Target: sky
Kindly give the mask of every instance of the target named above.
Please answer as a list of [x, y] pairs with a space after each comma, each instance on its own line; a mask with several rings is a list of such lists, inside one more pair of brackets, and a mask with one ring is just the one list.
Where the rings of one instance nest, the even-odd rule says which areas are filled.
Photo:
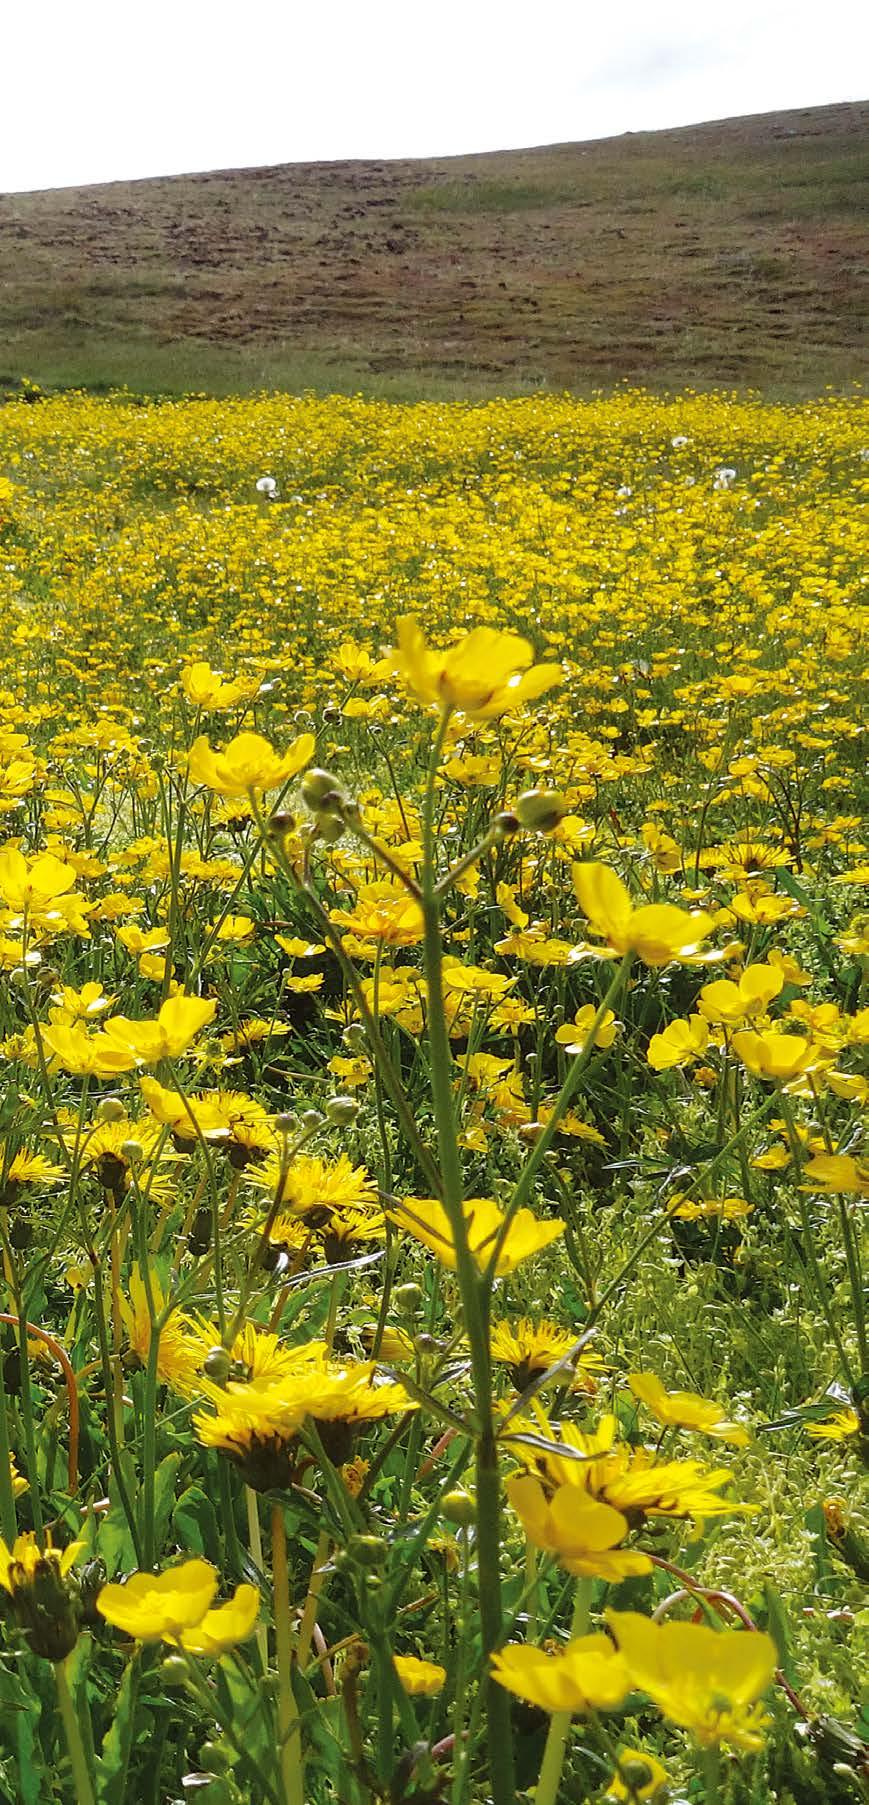
[[299, 0], [44, 0], [6, 0], [2, 34], [3, 79], [0, 97], [0, 191], [35, 189], [203, 170], [312, 160], [438, 156], [570, 141], [752, 113], [860, 99], [869, 92], [869, 8], [852, 0], [606, 0]]

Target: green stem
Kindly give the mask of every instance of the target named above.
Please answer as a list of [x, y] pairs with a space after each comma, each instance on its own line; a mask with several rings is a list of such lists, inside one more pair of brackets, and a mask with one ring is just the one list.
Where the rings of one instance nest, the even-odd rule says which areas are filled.
[[292, 1645], [287, 1545], [283, 1506], [274, 1503], [271, 1518], [272, 1542], [272, 1568], [278, 1685], [278, 1723], [280, 1743], [280, 1761], [285, 1805], [304, 1805], [304, 1788], [301, 1743], [292, 1685]]
[[[815, 1246], [814, 1233], [806, 1195], [798, 1183], [796, 1187], [797, 1201], [801, 1219], [806, 1259], [811, 1272], [819, 1303], [838, 1354], [842, 1372], [852, 1396], [855, 1394], [855, 1377], [842, 1340]], [[779, 1094], [782, 1111], [785, 1119], [790, 1147], [798, 1179], [801, 1174], [805, 1153], [797, 1132], [791, 1105], [782, 1089]]]
[[544, 1130], [537, 1140], [516, 1184], [492, 1258], [491, 1268], [494, 1273], [502, 1241], [515, 1214], [527, 1201], [537, 1173], [550, 1147], [558, 1127], [569, 1107], [578, 1088], [580, 1080], [595, 1050], [595, 1036], [608, 1011], [613, 1005], [628, 974], [633, 955], [629, 950], [620, 962], [590, 1025], [582, 1049], [573, 1059]]
[[[501, 1641], [503, 1619], [500, 1576], [500, 1486], [488, 1340], [488, 1288], [481, 1283], [469, 1246], [452, 1089], [452, 1059], [443, 999], [442, 950], [433, 829], [435, 780], [450, 713], [445, 709], [432, 745], [424, 807], [424, 836], [425, 854], [422, 883], [425, 969], [431, 1082], [445, 1210], [452, 1234], [465, 1329], [470, 1349], [475, 1408], [479, 1428], [476, 1449], [478, 1589], [484, 1670], [488, 1676], [489, 1657]], [[507, 1694], [486, 1679], [489, 1722], [490, 1780], [493, 1805], [513, 1805], [515, 1796], [510, 1709]]]
[[67, 1661], [54, 1663], [59, 1706], [72, 1768], [76, 1805], [95, 1805], [95, 1799], [80, 1729], [69, 1685], [67, 1670]]
[[720, 1748], [715, 1745], [700, 1750], [700, 1759], [704, 1785], [704, 1795], [705, 1805], [717, 1805], [720, 1798]]
[[[557, 1805], [558, 1793], [563, 1767], [572, 1714], [568, 1712], [559, 1712], [552, 1715], [535, 1797], [535, 1805]], [[577, 1583], [570, 1639], [585, 1634], [588, 1626], [593, 1581], [581, 1580]]]
[[11, 1448], [9, 1439], [5, 1379], [3, 1370], [4, 1362], [0, 1358], [0, 1530], [7, 1547], [11, 1550], [17, 1534], [17, 1519], [11, 1471]]

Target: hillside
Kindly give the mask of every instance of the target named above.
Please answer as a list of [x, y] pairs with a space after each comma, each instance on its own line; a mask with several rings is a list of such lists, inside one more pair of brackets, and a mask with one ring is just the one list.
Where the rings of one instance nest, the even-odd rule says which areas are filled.
[[392, 394], [514, 392], [541, 385], [585, 391], [626, 379], [656, 386], [736, 384], [792, 396], [847, 384], [866, 373], [860, 328], [866, 312], [867, 237], [859, 209], [866, 189], [869, 104], [853, 103], [530, 150], [436, 160], [302, 164], [0, 196], [0, 380], [8, 385], [25, 374], [41, 383], [223, 392], [262, 387], [360, 389]]

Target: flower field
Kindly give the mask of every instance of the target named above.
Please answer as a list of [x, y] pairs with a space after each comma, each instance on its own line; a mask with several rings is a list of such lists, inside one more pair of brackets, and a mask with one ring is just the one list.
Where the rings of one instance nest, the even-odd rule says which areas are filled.
[[856, 1677], [867, 1624], [869, 1376], [859, 1208], [869, 1189], [865, 1152], [869, 855], [861, 812], [861, 563], [869, 437], [859, 399], [780, 407], [724, 394], [396, 406], [359, 399], [45, 398], [34, 389], [0, 409], [0, 1798], [13, 1804], [498, 1805], [615, 1800], [750, 1805], [859, 1800], [868, 1775]]

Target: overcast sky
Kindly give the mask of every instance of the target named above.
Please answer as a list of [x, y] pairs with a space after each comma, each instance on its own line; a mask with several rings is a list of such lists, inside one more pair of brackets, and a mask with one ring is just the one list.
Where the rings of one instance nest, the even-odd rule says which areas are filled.
[[4, 0], [0, 102], [0, 190], [28, 189], [208, 169], [303, 160], [440, 155], [565, 141], [864, 97], [869, 87], [869, 7], [849, 0], [520, 0], [245, 0]]

